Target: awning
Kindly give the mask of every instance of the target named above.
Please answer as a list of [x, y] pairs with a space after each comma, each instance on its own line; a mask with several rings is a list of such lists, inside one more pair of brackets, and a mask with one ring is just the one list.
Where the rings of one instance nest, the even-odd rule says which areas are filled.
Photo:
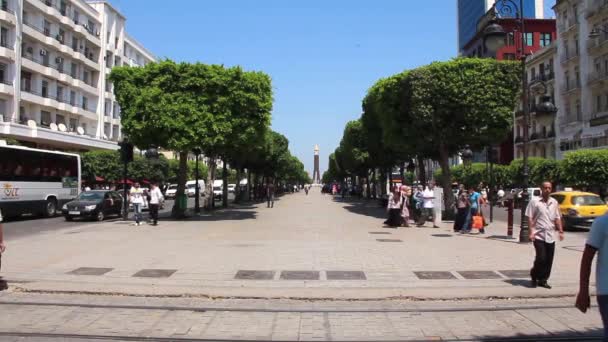
[[130, 185], [133, 184], [133, 181], [129, 179], [126, 179], [126, 183], [124, 179], [121, 179], [116, 181], [117, 184], [125, 184], [125, 183]]
[[105, 180], [103, 177], [95, 176], [95, 181], [98, 182], [104, 182]]

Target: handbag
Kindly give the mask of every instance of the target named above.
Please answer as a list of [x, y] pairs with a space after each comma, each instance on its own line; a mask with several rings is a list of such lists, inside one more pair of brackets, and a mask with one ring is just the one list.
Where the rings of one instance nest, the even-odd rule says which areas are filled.
[[483, 217], [481, 215], [477, 215], [472, 217], [472, 228], [475, 229], [483, 229], [484, 225], [483, 221]]

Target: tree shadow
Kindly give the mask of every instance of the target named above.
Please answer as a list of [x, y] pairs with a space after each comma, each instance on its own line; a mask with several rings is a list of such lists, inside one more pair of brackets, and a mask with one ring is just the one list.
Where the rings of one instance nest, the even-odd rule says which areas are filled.
[[533, 342], [542, 341], [603, 341], [603, 328], [591, 328], [589, 329], [581, 330], [577, 331], [573, 330], [566, 330], [541, 334], [525, 334], [519, 333], [508, 337], [502, 336], [483, 335], [479, 336], [473, 336], [469, 339], [465, 339], [467, 340], [488, 342], [509, 341], [535, 341]]
[[345, 203], [347, 204], [343, 207], [350, 212], [361, 215], [378, 218], [387, 218], [386, 210], [380, 206], [378, 200], [372, 200], [353, 198], [346, 198], [334, 197], [333, 201], [340, 203]]
[[231, 209], [229, 208], [224, 210], [217, 210], [209, 212], [200, 211], [202, 212], [200, 214], [196, 214], [191, 211], [188, 212], [185, 218], [181, 219], [172, 218], [170, 214], [159, 217], [159, 221], [166, 222], [184, 222], [199, 221], [203, 222], [206, 221], [210, 222], [215, 221], [235, 221], [257, 219], [257, 211], [253, 210], [247, 210]]

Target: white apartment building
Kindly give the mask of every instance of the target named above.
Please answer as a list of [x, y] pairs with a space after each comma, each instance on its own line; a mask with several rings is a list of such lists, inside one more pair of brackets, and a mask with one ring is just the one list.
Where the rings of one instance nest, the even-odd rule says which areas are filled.
[[554, 8], [558, 25], [558, 52], [559, 60], [556, 64], [555, 70], [558, 87], [556, 91], [556, 106], [560, 109], [556, 118], [557, 136], [557, 158], [561, 159], [567, 151], [585, 148], [608, 148], [608, 34], [602, 31], [598, 38], [591, 38], [590, 33], [595, 28], [608, 31], [608, 0], [558, 0]]
[[[527, 57], [526, 64], [526, 77], [531, 88], [529, 101], [530, 115], [529, 138], [528, 150], [530, 157], [538, 157], [555, 159], [557, 154], [555, 118], [559, 113], [559, 107], [557, 114], [552, 114], [540, 112], [536, 112], [536, 104], [540, 103], [543, 95], [549, 96], [551, 101], [555, 101], [555, 75], [554, 71], [557, 54], [557, 45], [555, 41], [552, 44]], [[514, 148], [515, 158], [523, 158], [523, 131], [524, 127], [522, 105], [520, 103], [520, 110], [515, 112], [514, 125]]]
[[103, 0], [90, 1], [80, 0], [0, 0], [0, 138], [13, 138], [27, 145], [50, 149], [69, 150], [116, 149], [121, 134], [120, 117], [120, 108], [113, 93], [112, 84], [106, 79], [112, 67], [121, 65], [140, 66], [155, 60], [154, 55], [126, 33], [125, 24], [126, 18], [109, 3]]

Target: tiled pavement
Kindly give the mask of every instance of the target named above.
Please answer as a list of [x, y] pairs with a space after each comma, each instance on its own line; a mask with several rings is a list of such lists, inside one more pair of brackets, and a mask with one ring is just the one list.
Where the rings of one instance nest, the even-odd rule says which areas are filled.
[[20, 336], [45, 338], [49, 340], [69, 337], [85, 340], [91, 336], [125, 340], [139, 337], [151, 340], [163, 338], [175, 341], [203, 339], [208, 340], [273, 340], [296, 341], [382, 341], [489, 340], [508, 337], [526, 338], [531, 341], [539, 341], [545, 338], [570, 337], [574, 342], [593, 336], [599, 336], [601, 323], [595, 307], [585, 316], [571, 306], [572, 298], [534, 300], [441, 302], [373, 301], [363, 303], [338, 301], [244, 300], [221, 300], [181, 298], [152, 298], [109, 296], [60, 295], [43, 295], [16, 293], [1, 293], [0, 298], [0, 312], [9, 314], [0, 314], [0, 341], [15, 340]]
[[[507, 228], [499, 223], [489, 228], [484, 236], [462, 236], [452, 233], [449, 223], [443, 223], [441, 228], [409, 228], [391, 229], [382, 227], [384, 211], [371, 201], [340, 201], [314, 191], [308, 197], [301, 193], [281, 197], [273, 209], [252, 205], [216, 212], [186, 221], [163, 221], [159, 227], [134, 227], [122, 222], [93, 223], [89, 225], [65, 229], [9, 242], [9, 248], [3, 259], [3, 274], [13, 286], [24, 290], [117, 293], [145, 295], [199, 295], [250, 297], [373, 298], [396, 297], [434, 298], [511, 297], [573, 295], [576, 290], [579, 262], [586, 232], [568, 233], [565, 241], [558, 244], [552, 280], [554, 290], [529, 289], [520, 278], [525, 277], [533, 257], [533, 248], [504, 238]], [[264, 271], [263, 276], [251, 271]]]

